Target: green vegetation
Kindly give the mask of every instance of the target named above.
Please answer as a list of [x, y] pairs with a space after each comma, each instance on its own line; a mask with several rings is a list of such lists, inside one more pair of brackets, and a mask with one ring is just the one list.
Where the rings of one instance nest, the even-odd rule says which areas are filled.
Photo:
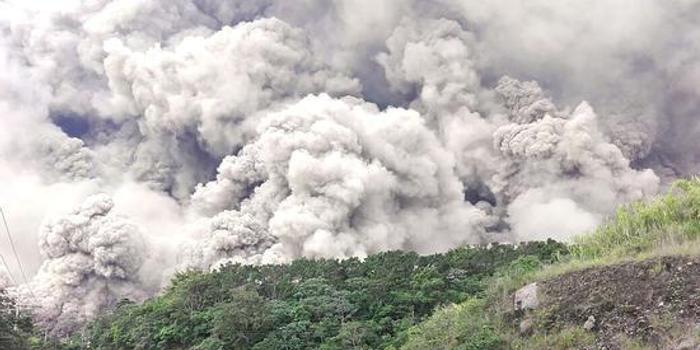
[[700, 178], [695, 178], [688, 180], [681, 180], [674, 182], [668, 194], [649, 202], [638, 202], [620, 208], [612, 219], [602, 225], [594, 232], [580, 237], [573, 248], [574, 258], [580, 260], [591, 260], [605, 258], [617, 258], [634, 256], [645, 253], [653, 253], [661, 248], [674, 247], [691, 242], [697, 241], [700, 236]]
[[595, 348], [595, 338], [592, 333], [579, 327], [567, 327], [550, 334], [536, 334], [530, 337], [514, 339], [512, 345], [512, 349], [521, 349], [525, 350], [534, 349], [580, 349]]
[[488, 314], [480, 312], [486, 307], [484, 299], [471, 298], [461, 304], [438, 310], [426, 321], [419, 326], [408, 330], [409, 339], [402, 349], [412, 350], [435, 349], [466, 349], [471, 350], [500, 348], [505, 344], [494, 328]]
[[[297, 260], [288, 265], [254, 266], [228, 265], [213, 273], [189, 272], [178, 275], [164, 294], [139, 305], [124, 300], [112, 313], [97, 320], [84, 330], [82, 339], [77, 337], [70, 342], [77, 347], [89, 345], [94, 349], [361, 349], [397, 348], [414, 335], [412, 327], [426, 318], [440, 305], [467, 301], [463, 309], [466, 314], [481, 307], [487, 280], [498, 271], [521, 259], [550, 262], [567, 253], [566, 245], [552, 241], [532, 242], [518, 246], [465, 247], [442, 254], [423, 256], [408, 252], [384, 252], [364, 259], [330, 260]], [[479, 349], [499, 340], [493, 329], [464, 323], [451, 325], [465, 332], [477, 332], [481, 337], [470, 340], [469, 349]], [[422, 346], [412, 341], [409, 346], [418, 349]], [[444, 328], [439, 324], [434, 324], [433, 329]]]

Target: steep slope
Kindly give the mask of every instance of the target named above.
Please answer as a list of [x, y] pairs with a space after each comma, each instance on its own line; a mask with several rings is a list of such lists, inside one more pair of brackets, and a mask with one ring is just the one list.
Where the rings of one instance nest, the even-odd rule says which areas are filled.
[[637, 347], [657, 349], [700, 349], [700, 257], [667, 256], [636, 262], [628, 262], [607, 266], [586, 269], [569, 273], [538, 283], [540, 304], [535, 311], [515, 318], [523, 335], [538, 335], [541, 339], [547, 334], [555, 334], [566, 329], [577, 329], [591, 336], [586, 338], [593, 344], [588, 348], [623, 349]]
[[554, 264], [544, 266], [522, 259], [515, 261], [492, 278], [484, 296], [438, 310], [432, 317], [408, 331], [409, 337], [401, 349], [700, 349], [700, 179], [677, 181], [666, 195], [651, 201], [635, 203], [619, 209], [618, 213], [594, 232], [580, 237], [570, 248], [571, 253]]

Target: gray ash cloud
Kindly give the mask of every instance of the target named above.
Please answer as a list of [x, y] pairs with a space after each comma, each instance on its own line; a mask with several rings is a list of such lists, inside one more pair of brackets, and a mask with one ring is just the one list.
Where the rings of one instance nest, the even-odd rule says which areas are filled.
[[[230, 261], [249, 263], [284, 262], [299, 257], [351, 257], [392, 249], [407, 249], [429, 254], [467, 243], [553, 238], [567, 239], [599, 224], [617, 205], [651, 196], [674, 179], [698, 172], [700, 46], [696, 41], [698, 1], [623, 0], [603, 1], [390, 1], [348, 0], [291, 2], [274, 0], [248, 1], [166, 0], [31, 1], [8, 0], [0, 4], [0, 136], [0, 200], [9, 213], [37, 291], [55, 289], [63, 292], [38, 296], [40, 324], [61, 336], [122, 297], [140, 298], [153, 292], [175, 269], [189, 267], [208, 269]], [[84, 307], [70, 303], [77, 295], [95, 301]], [[145, 244], [152, 247], [152, 256], [142, 255]]]

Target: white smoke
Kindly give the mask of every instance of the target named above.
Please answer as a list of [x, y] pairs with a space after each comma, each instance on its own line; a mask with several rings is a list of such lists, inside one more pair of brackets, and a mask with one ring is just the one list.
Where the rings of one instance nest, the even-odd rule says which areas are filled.
[[[545, 238], [554, 236], [561, 239], [577, 233], [592, 230], [606, 214], [612, 212], [617, 205], [654, 194], [658, 188], [658, 177], [650, 170], [639, 171], [632, 169], [620, 149], [608, 141], [598, 129], [597, 116], [589, 105], [583, 101], [570, 115], [562, 117], [552, 117], [549, 113], [526, 124], [509, 124], [499, 127], [494, 134], [494, 145], [510, 163], [505, 164], [502, 172], [498, 174], [496, 183], [502, 185], [492, 187], [508, 204], [508, 220], [512, 225], [513, 231], [519, 239]], [[513, 120], [523, 120], [521, 116], [515, 116]], [[542, 100], [537, 99], [534, 104], [540, 105]], [[525, 110], [539, 110], [538, 106]]]
[[[500, 215], [518, 239], [555, 237], [565, 239], [573, 234], [591, 229], [618, 204], [642, 198], [658, 191], [658, 179], [650, 170], [640, 171], [632, 169], [624, 153], [603, 134], [591, 107], [583, 101], [573, 112], [558, 109], [536, 82], [522, 82], [509, 77], [502, 77], [492, 92], [484, 91], [476, 70], [476, 56], [471, 52], [475, 39], [456, 22], [442, 19], [415, 23], [403, 22], [387, 40], [388, 54], [382, 52], [377, 59], [386, 69], [387, 79], [393, 88], [403, 93], [416, 93], [410, 105], [425, 115], [445, 145], [457, 158], [457, 173], [465, 184], [477, 192], [473, 200]], [[538, 211], [530, 208], [550, 208], [552, 202], [574, 208], [559, 215], [561, 226], [549, 219], [545, 210]], [[636, 142], [632, 137], [642, 137], [638, 133], [623, 142], [628, 156], [643, 147], [644, 142]]]
[[97, 195], [87, 199], [83, 205], [71, 214], [47, 223], [42, 229], [39, 245], [41, 251], [46, 259], [31, 282], [19, 287], [19, 294], [37, 304], [39, 308], [35, 315], [36, 323], [54, 336], [66, 336], [107, 307], [112, 306], [122, 297], [140, 301], [146, 294], [142, 288], [138, 273], [144, 261], [147, 250], [140, 229], [130, 221], [111, 212], [114, 205], [111, 199], [105, 195]]
[[250, 138], [262, 111], [312, 92], [324, 91], [334, 94], [358, 93], [357, 81], [326, 68], [308, 49], [309, 44], [302, 31], [273, 18], [223, 28], [212, 34], [186, 36], [167, 49], [156, 46], [144, 52], [130, 50], [121, 40], [115, 38], [105, 42], [105, 71], [113, 96], [109, 99], [113, 107], [104, 113], [116, 116], [131, 115], [138, 116], [140, 133], [145, 138], [135, 155], [137, 168], [144, 168], [138, 176], [153, 179], [165, 188], [170, 186], [185, 187], [176, 190], [180, 196], [187, 196], [197, 177], [179, 180], [168, 178], [183, 172], [177, 168], [189, 169], [197, 166], [197, 160], [180, 156], [182, 140], [192, 136], [203, 151], [215, 157], [222, 157], [237, 149]]
[[[699, 171], [698, 161], [700, 48], [698, 44], [697, 1], [626, 0], [560, 1], [420, 1], [380, 2], [364, 0], [303, 1], [117, 0], [78, 1], [10, 0], [0, 3], [0, 133], [0, 198], [28, 272], [37, 276], [20, 291], [30, 299], [28, 285], [37, 290], [37, 318], [56, 335], [64, 335], [122, 296], [139, 298], [157, 289], [177, 267], [209, 268], [228, 261], [250, 263], [283, 262], [299, 257], [351, 257], [395, 248], [434, 253], [466, 243], [555, 237], [564, 240], [593, 228], [619, 204], [650, 196], [672, 179]], [[64, 217], [40, 229], [40, 223], [51, 217]], [[92, 197], [77, 213], [67, 211]], [[3, 240], [0, 253], [12, 256]]]
[[[201, 12], [197, 5], [188, 1], [164, 2], [103, 1], [91, 6], [76, 3], [59, 10], [31, 9], [6, 19], [8, 48], [30, 62], [27, 70], [39, 86], [47, 88], [43, 97], [45, 105], [57, 118], [66, 115], [85, 120], [93, 127], [94, 134], [86, 135], [97, 158], [104, 160], [96, 167], [87, 163], [91, 152], [65, 154], [82, 144], [42, 145], [45, 151], [65, 157], [64, 163], [79, 161], [81, 163], [60, 165], [76, 172], [78, 176], [90, 176], [89, 169], [100, 169], [106, 176], [121, 175], [126, 167], [132, 177], [159, 190], [167, 191], [180, 199], [186, 199], [195, 184], [207, 178], [212, 169], [212, 162], [240, 148], [251, 135], [261, 111], [313, 92], [323, 92], [342, 95], [359, 93], [359, 83], [342, 72], [331, 69], [316, 56], [304, 31], [272, 17], [215, 29], [217, 21]], [[43, 19], [45, 26], [34, 25], [36, 16]]]
[[486, 216], [482, 211], [463, 201], [463, 187], [453, 172], [453, 159], [415, 111], [391, 108], [382, 112], [374, 105], [353, 98], [333, 99], [326, 95], [308, 97], [282, 111], [270, 114], [260, 125], [257, 138], [245, 146], [237, 156], [226, 158], [219, 169], [217, 180], [199, 187], [193, 196], [193, 205], [204, 213], [221, 212], [212, 221], [209, 237], [195, 249], [193, 265], [208, 266], [217, 259], [238, 257], [257, 262], [288, 261], [298, 256], [319, 257], [340, 257], [363, 256], [383, 250], [402, 249], [429, 252], [480, 241]]
[[456, 173], [469, 189], [483, 190], [482, 182], [496, 174], [498, 161], [492, 145], [491, 136], [502, 118], [498, 115], [482, 116], [478, 111], [480, 104], [488, 105], [492, 99], [481, 85], [480, 77], [476, 69], [475, 35], [465, 30], [457, 21], [443, 19], [414, 21], [406, 17], [386, 41], [388, 51], [377, 54], [376, 59], [384, 69], [390, 88], [408, 96], [415, 95], [408, 106], [422, 113], [423, 117], [456, 159]]
[[376, 59], [384, 68], [387, 79], [392, 88], [403, 94], [416, 94], [412, 107], [425, 112], [428, 116], [439, 118], [446, 113], [455, 113], [475, 108], [477, 101], [476, 93], [480, 90], [480, 80], [474, 66], [474, 36], [462, 28], [457, 22], [443, 19], [414, 22], [406, 18], [387, 40], [386, 45], [389, 53], [380, 53]]

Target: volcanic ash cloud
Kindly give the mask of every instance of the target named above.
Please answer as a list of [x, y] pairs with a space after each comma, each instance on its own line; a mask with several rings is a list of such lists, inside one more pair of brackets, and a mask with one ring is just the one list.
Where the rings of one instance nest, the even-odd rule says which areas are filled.
[[354, 98], [335, 99], [326, 95], [310, 96], [287, 108], [266, 118], [258, 129], [259, 136], [235, 156], [227, 157], [222, 163], [216, 180], [198, 187], [193, 196], [193, 206], [205, 214], [218, 213], [211, 222], [209, 237], [204, 238], [191, 253], [191, 264], [205, 267], [219, 260], [237, 256], [244, 260], [268, 262], [288, 261], [296, 257], [339, 257], [362, 256], [387, 249], [408, 249], [426, 252], [449, 249], [457, 244], [480, 242], [486, 217], [482, 211], [463, 201], [462, 186], [453, 173], [453, 159], [415, 111], [396, 108], [380, 111], [376, 106]]
[[96, 195], [89, 198], [77, 209], [70, 214], [46, 223], [41, 230], [40, 249], [46, 259], [38, 272], [28, 284], [19, 286], [16, 292], [27, 302], [37, 306], [34, 317], [38, 325], [54, 336], [66, 336], [97, 315], [123, 298], [139, 300], [145, 297], [138, 273], [146, 257], [147, 250], [140, 229], [128, 219], [112, 214], [113, 202], [107, 195]]

